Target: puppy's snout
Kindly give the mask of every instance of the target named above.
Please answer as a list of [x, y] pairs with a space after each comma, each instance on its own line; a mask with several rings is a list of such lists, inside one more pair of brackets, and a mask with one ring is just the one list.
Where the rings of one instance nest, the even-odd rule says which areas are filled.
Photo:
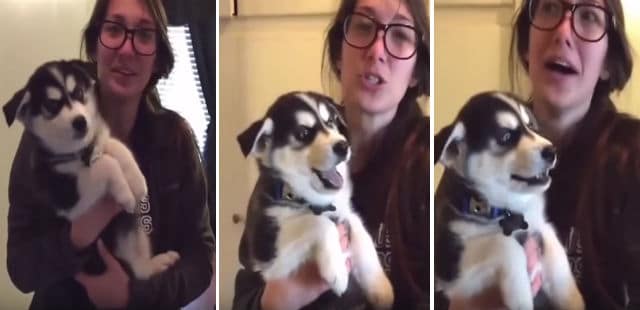
[[77, 133], [81, 134], [85, 134], [87, 131], [87, 122], [84, 116], [78, 116], [74, 118], [72, 122], [72, 126]]
[[556, 151], [554, 147], [552, 146], [548, 146], [544, 148], [543, 148], [541, 152], [541, 156], [546, 162], [550, 163], [554, 163], [557, 157]]
[[349, 148], [349, 144], [345, 141], [344, 140], [338, 142], [333, 145], [333, 152], [337, 155], [342, 158], [345, 158], [347, 155]]

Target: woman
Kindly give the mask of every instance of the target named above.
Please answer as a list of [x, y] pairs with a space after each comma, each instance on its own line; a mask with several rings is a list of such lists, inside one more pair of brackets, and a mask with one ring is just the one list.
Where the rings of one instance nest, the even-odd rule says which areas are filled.
[[[30, 309], [89, 309], [93, 308], [178, 309], [197, 297], [208, 287], [212, 275], [213, 237], [209, 221], [206, 184], [195, 140], [186, 122], [175, 113], [161, 107], [155, 88], [156, 82], [171, 71], [174, 62], [167, 34], [167, 21], [160, 0], [98, 0], [83, 35], [83, 43], [88, 60], [87, 69], [97, 78], [99, 89], [99, 107], [114, 136], [131, 148], [147, 180], [150, 196], [141, 203], [142, 223], [150, 237], [155, 254], [174, 249], [180, 254], [180, 260], [168, 270], [145, 281], [130, 278], [119, 263], [97, 239], [100, 233], [123, 209], [107, 196], [89, 211], [71, 222], [58, 218], [45, 203], [33, 195], [29, 157], [34, 148], [34, 137], [24, 134], [12, 167], [9, 194], [10, 204], [7, 266], [13, 283], [23, 292], [35, 292]], [[106, 271], [100, 275], [89, 275], [82, 272], [84, 262], [97, 250], [106, 266]]]
[[[353, 202], [374, 240], [381, 258], [394, 287], [396, 309], [428, 309], [428, 202], [428, 122], [415, 99], [428, 93], [428, 26], [424, 0], [343, 0], [327, 34], [325, 55], [327, 63], [341, 84], [345, 117], [349, 127], [353, 153], [350, 165], [354, 186]], [[362, 307], [366, 300], [356, 288], [337, 299], [318, 275], [316, 266], [311, 261], [290, 278], [264, 283], [258, 274], [243, 269], [237, 274], [234, 309], [349, 309]]]
[[512, 36], [512, 54], [520, 63], [527, 73], [531, 82], [531, 108], [538, 121], [541, 132], [557, 146], [559, 156], [558, 165], [552, 172], [553, 183], [547, 193], [547, 212], [567, 250], [572, 268], [588, 309], [640, 309], [640, 231], [636, 228], [640, 218], [638, 187], [640, 179], [640, 121], [618, 112], [609, 97], [616, 91], [621, 91], [629, 79], [632, 69], [632, 61], [625, 31], [623, 10], [620, 0], [579, 1], [529, 0], [524, 2], [517, 16]]

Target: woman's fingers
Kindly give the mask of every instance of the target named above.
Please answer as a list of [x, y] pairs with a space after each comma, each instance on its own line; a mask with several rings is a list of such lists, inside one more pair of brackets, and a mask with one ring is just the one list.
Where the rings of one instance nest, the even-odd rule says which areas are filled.
[[[337, 226], [339, 232], [341, 248], [342, 248], [343, 252], [347, 252], [348, 248], [349, 248], [350, 242], [349, 230], [346, 224], [344, 223], [338, 223]], [[345, 263], [348, 270], [350, 272], [352, 268], [352, 261], [350, 257], [347, 257]]]

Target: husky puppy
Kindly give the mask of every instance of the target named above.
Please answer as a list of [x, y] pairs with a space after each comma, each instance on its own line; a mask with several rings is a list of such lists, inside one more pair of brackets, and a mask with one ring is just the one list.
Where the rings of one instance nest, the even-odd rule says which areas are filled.
[[265, 280], [286, 278], [305, 262], [311, 260], [317, 263], [320, 274], [337, 295], [342, 295], [348, 287], [349, 273], [345, 264], [346, 257], [341, 248], [336, 223], [343, 223], [350, 229], [350, 245], [347, 255], [351, 256], [354, 276], [372, 305], [379, 309], [389, 309], [393, 303], [393, 290], [380, 263], [372, 240], [359, 217], [351, 208], [351, 186], [347, 165], [351, 153], [346, 131], [346, 125], [335, 104], [330, 98], [313, 92], [292, 92], [279, 97], [268, 110], [264, 118], [255, 122], [237, 137], [244, 156], [250, 155], [256, 159], [259, 167], [260, 175], [248, 206], [246, 228], [244, 236], [253, 268], [261, 273]]
[[[538, 272], [542, 273], [543, 281], [542, 291], [556, 309], [584, 309], [583, 300], [572, 275], [566, 254], [552, 227], [545, 217], [545, 192], [551, 181], [549, 173], [556, 163], [556, 152], [551, 143], [536, 132], [532, 117], [522, 102], [510, 93], [486, 92], [472, 97], [463, 107], [454, 122], [438, 133], [435, 138], [435, 158], [445, 166], [445, 175], [436, 199], [435, 237], [436, 287], [448, 296], [469, 297], [488, 287], [498, 285], [508, 309], [533, 309], [534, 305], [531, 290], [531, 282]], [[531, 280], [527, 271], [527, 263], [523, 243], [530, 234], [541, 241], [542, 253], [539, 265], [535, 268]]]
[[61, 217], [72, 220], [83, 214], [105, 195], [109, 195], [127, 211], [115, 217], [101, 236], [114, 255], [124, 261], [127, 268], [139, 279], [146, 279], [166, 269], [180, 259], [176, 252], [170, 251], [152, 258], [150, 241], [139, 224], [136, 206], [147, 194], [147, 183], [130, 150], [122, 143], [110, 136], [109, 128], [99, 114], [97, 102], [96, 81], [83, 69], [80, 61], [53, 61], [41, 65], [29, 79], [25, 87], [17, 92], [3, 108], [6, 120], [9, 127], [17, 119], [37, 142], [33, 163], [33, 167], [39, 189], [45, 192], [51, 208]]

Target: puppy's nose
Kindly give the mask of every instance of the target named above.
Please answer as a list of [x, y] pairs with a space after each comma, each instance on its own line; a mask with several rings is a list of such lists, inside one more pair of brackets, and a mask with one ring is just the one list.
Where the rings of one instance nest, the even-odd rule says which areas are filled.
[[345, 141], [343, 140], [338, 142], [333, 145], [333, 152], [340, 157], [345, 158], [348, 152], [349, 146], [349, 144]]
[[78, 116], [74, 118], [72, 122], [72, 126], [76, 132], [81, 133], [86, 133], [87, 129], [87, 123], [85, 118], [83, 117], [85, 116]]
[[544, 148], [543, 148], [541, 152], [541, 157], [546, 161], [550, 163], [556, 162], [555, 161], [557, 156], [555, 148], [552, 146], [548, 146]]

